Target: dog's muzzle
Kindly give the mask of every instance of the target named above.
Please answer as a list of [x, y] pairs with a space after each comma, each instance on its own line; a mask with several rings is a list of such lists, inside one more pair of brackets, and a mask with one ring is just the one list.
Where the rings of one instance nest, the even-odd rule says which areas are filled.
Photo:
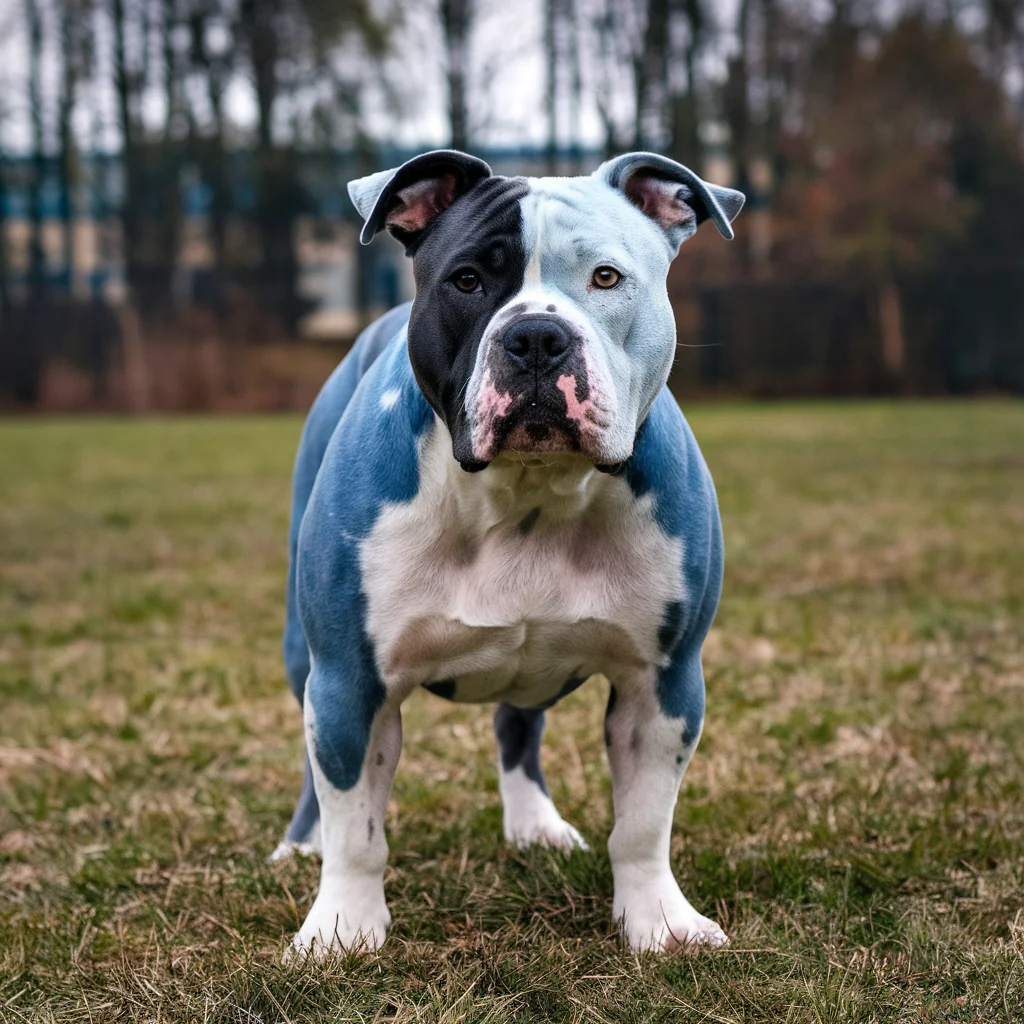
[[570, 413], [586, 397], [587, 379], [581, 344], [570, 327], [556, 316], [532, 315], [518, 318], [508, 325], [495, 346], [494, 376], [510, 399], [504, 415], [495, 420], [492, 440], [495, 450], [528, 453], [579, 451], [582, 445], [579, 424]]
[[473, 400], [473, 461], [461, 463], [468, 470], [482, 469], [501, 452], [524, 454], [579, 452], [599, 465], [608, 460], [600, 458], [600, 434], [611, 419], [595, 391], [596, 382], [588, 364], [585, 339], [576, 327], [557, 315], [529, 313], [512, 319], [489, 345], [481, 388]]

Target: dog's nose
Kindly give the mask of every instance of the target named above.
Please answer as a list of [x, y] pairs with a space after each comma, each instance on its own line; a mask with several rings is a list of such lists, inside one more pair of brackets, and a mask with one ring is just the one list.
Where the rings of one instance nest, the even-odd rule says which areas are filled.
[[555, 319], [547, 317], [529, 317], [517, 321], [507, 329], [502, 340], [504, 347], [510, 356], [519, 363], [542, 372], [558, 364], [570, 347], [571, 337], [567, 328]]

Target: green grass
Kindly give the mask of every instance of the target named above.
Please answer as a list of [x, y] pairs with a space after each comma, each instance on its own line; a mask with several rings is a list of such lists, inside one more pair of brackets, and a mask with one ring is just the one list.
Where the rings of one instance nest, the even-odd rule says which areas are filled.
[[600, 734], [607, 685], [596, 679], [551, 712], [544, 761], [556, 803], [593, 843], [592, 854], [516, 853], [502, 843], [489, 709], [454, 707], [423, 693], [407, 705], [404, 752], [389, 812], [391, 935], [382, 954], [286, 968], [278, 958], [316, 892], [317, 863], [266, 864], [297, 796], [301, 758], [300, 715], [286, 689], [279, 653], [290, 466], [301, 423], [295, 418], [0, 423], [0, 1021], [420, 1021], [1021, 1022], [1024, 1009], [1024, 406], [994, 403], [696, 408], [690, 417], [719, 486], [728, 552], [724, 601], [705, 652], [709, 704], [704, 738], [683, 784], [673, 843], [674, 867], [690, 900], [722, 923], [734, 941], [724, 951], [661, 958], [624, 953], [610, 922], [610, 790]]

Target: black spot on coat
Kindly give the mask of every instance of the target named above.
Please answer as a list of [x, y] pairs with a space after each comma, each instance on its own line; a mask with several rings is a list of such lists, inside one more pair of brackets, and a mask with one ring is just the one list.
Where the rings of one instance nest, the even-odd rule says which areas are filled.
[[528, 535], [532, 530], [537, 522], [541, 513], [540, 507], [535, 507], [525, 515], [518, 525], [519, 532], [524, 535]]
[[454, 680], [449, 679], [428, 683], [423, 684], [425, 688], [434, 694], [446, 700], [452, 700], [454, 696], [456, 685]]
[[609, 726], [608, 721], [615, 708], [617, 700], [617, 693], [613, 684], [609, 690], [609, 694], [606, 709], [604, 729], [604, 741], [607, 748], [610, 748], [612, 744], [611, 732]]
[[675, 600], [666, 606], [658, 633], [659, 647], [663, 654], [674, 650], [678, 645], [682, 636], [683, 628], [683, 603]]

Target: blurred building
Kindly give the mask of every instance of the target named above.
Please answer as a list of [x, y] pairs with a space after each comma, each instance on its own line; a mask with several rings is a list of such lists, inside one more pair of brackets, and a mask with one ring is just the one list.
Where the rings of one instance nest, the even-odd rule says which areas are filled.
[[[311, 339], [350, 339], [367, 319], [413, 296], [411, 264], [399, 247], [383, 236], [366, 248], [358, 245], [359, 222], [345, 191], [347, 181], [359, 175], [353, 155], [320, 153], [304, 157], [302, 179], [304, 212], [294, 219], [293, 233], [298, 263], [298, 292], [309, 310], [300, 320], [300, 334]], [[117, 308], [126, 296], [120, 207], [123, 193], [122, 169], [118, 158], [94, 154], [81, 161], [71, 201], [71, 265], [66, 266], [64, 218], [55, 162], [48, 162], [42, 197], [42, 242], [46, 284], [68, 292], [74, 299], [100, 301]], [[211, 301], [216, 263], [210, 221], [213, 197], [196, 170], [185, 164], [180, 175], [180, 249], [169, 261], [174, 266], [173, 294], [177, 305], [202, 307]], [[23, 299], [28, 283], [32, 229], [28, 183], [33, 172], [30, 159], [6, 161], [3, 223], [6, 228], [9, 282], [14, 300]], [[257, 240], [250, 227], [253, 201], [251, 154], [242, 151], [232, 154], [231, 197], [226, 234], [232, 276], [242, 281], [255, 270], [259, 259]], [[498, 174], [540, 176], [549, 172], [550, 161], [546, 149], [476, 149]], [[602, 160], [599, 150], [560, 152], [555, 159], [559, 174], [587, 173]], [[415, 150], [387, 148], [379, 156], [380, 166], [396, 166], [417, 154]], [[719, 181], [728, 174], [728, 162], [716, 157], [714, 170]]]

